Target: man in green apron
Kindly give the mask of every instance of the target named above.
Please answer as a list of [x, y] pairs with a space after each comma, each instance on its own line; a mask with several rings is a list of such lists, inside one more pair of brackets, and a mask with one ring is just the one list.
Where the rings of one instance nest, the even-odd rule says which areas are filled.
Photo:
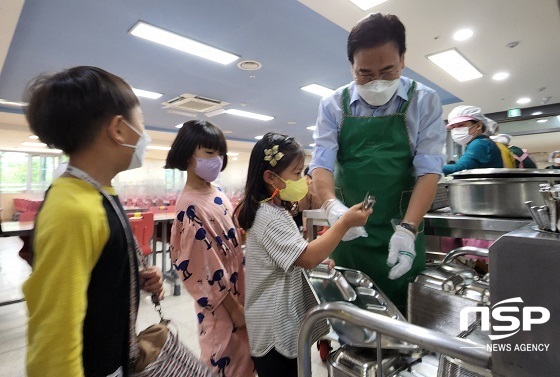
[[401, 75], [405, 62], [405, 28], [395, 15], [372, 14], [360, 21], [350, 32], [347, 49], [355, 80], [321, 101], [314, 137], [316, 144], [310, 166], [316, 192], [322, 201], [331, 225], [352, 205], [361, 202], [367, 192], [376, 196], [374, 211], [365, 227], [350, 229], [332, 255], [338, 265], [359, 270], [370, 276], [381, 289], [400, 309], [405, 309], [408, 280], [424, 269], [425, 261], [423, 226], [422, 219], [432, 204], [444, 161], [443, 149], [446, 134], [439, 97], [432, 89]]

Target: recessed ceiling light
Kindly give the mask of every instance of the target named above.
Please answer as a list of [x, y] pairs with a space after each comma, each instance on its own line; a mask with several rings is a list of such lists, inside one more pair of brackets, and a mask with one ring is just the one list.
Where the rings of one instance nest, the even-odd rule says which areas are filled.
[[437, 65], [457, 80], [461, 82], [467, 81], [479, 78], [483, 76], [481, 72], [475, 67], [455, 49], [451, 49], [445, 51], [427, 56], [427, 58]]
[[133, 88], [132, 87], [133, 92], [137, 95], [135, 96], [142, 97], [152, 99], [156, 99], [161, 97], [164, 94], [149, 91], [141, 89]]
[[32, 135], [27, 138], [34, 140], [38, 140], [40, 138], [36, 135]]
[[547, 119], [540, 119], [536, 121], [539, 123], [544, 123], [548, 121]]
[[239, 110], [235, 109], [228, 109], [224, 111], [226, 112], [225, 113], [233, 115], [245, 117], [264, 121], [269, 121], [273, 119], [274, 119], [274, 117], [266, 115]]
[[46, 147], [47, 145], [45, 143], [35, 142], [22, 142], [21, 145], [35, 147]]
[[264, 135], [260, 135], [253, 137], [257, 140], [258, 140], [262, 139]]
[[473, 35], [473, 31], [470, 29], [467, 28], [459, 30], [458, 31], [454, 33], [453, 38], [454, 40], [459, 41], [463, 41], [468, 39]]
[[315, 124], [314, 126], [305, 127], [309, 130], [314, 131], [315, 131], [317, 127]]
[[288, 121], [287, 124], [292, 125], [297, 124], [297, 122], [293, 121]]
[[312, 143], [308, 145], [311, 147], [315, 147], [316, 145], [316, 143]]
[[23, 107], [27, 105], [27, 103], [21, 102], [11, 101], [3, 99], [0, 99], [0, 105], [6, 106]]
[[261, 69], [262, 65], [260, 62], [252, 60], [244, 60], [246, 61], [242, 61], [237, 64], [238, 67], [243, 70], [249, 70], [249, 71]]
[[493, 80], [500, 81], [505, 79], [509, 77], [509, 74], [505, 72], [500, 72], [495, 74], [494, 74], [492, 78]]
[[222, 130], [222, 133], [225, 134], [230, 134], [234, 132], [230, 130], [229, 130]]
[[139, 21], [129, 32], [132, 35], [160, 44], [197, 56], [226, 65], [236, 60], [240, 57], [199, 42], [154, 26]]
[[226, 155], [229, 156], [234, 157], [239, 156], [239, 153], [237, 152], [227, 152]]
[[167, 146], [147, 145], [149, 146], [145, 147], [149, 150], [169, 151], [172, 148], [168, 146]]
[[534, 116], [543, 114], [543, 112], [541, 111], [537, 111], [530, 114]]
[[331, 89], [317, 84], [311, 84], [300, 88], [302, 90], [318, 95], [322, 97], [328, 96], [334, 92], [335, 91]]
[[516, 102], [518, 104], [526, 104], [530, 102], [531, 100], [530, 98], [526, 97], [521, 97], [523, 98], [519, 98]]
[[388, 0], [349, 0], [363, 10], [367, 10]]
[[179, 123], [181, 124], [178, 124], [174, 127], [179, 129], [183, 127], [183, 123]]

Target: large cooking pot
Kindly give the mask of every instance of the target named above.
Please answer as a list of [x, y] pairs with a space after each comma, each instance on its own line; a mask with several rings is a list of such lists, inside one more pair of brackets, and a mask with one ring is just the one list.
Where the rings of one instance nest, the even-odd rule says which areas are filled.
[[519, 218], [531, 218], [530, 214], [524, 203], [531, 200], [535, 206], [544, 205], [544, 201], [539, 191], [539, 185], [545, 183], [560, 183], [560, 171], [556, 170], [532, 169], [474, 169], [458, 172], [450, 175], [453, 179], [447, 182], [449, 191], [450, 209], [455, 213], [470, 215], [491, 216]]

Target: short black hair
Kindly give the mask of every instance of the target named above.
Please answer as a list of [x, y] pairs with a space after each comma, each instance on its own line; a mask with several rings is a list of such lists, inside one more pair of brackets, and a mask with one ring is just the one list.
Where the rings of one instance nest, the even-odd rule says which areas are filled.
[[375, 13], [367, 16], [358, 22], [353, 28], [348, 36], [347, 45], [347, 57], [351, 64], [354, 64], [354, 56], [357, 51], [364, 49], [381, 46], [389, 42], [394, 42], [399, 49], [399, 55], [403, 55], [406, 51], [405, 27], [397, 16], [388, 14], [384, 15], [380, 13]]
[[[302, 161], [305, 159], [305, 151], [301, 145], [292, 137], [274, 132], [269, 132], [262, 137], [255, 145], [251, 153], [243, 199], [236, 209], [236, 213], [240, 226], [246, 230], [252, 226], [256, 213], [260, 205], [260, 202], [269, 196], [267, 185], [263, 178], [263, 174], [267, 169], [279, 175], [291, 165], [295, 160]], [[265, 159], [265, 150], [273, 148], [274, 146], [278, 146], [278, 151], [283, 154], [282, 158], [277, 161], [274, 165]], [[286, 206], [292, 207], [292, 203], [286, 203]]]
[[172, 144], [166, 160], [165, 169], [178, 169], [182, 171], [186, 171], [190, 161], [196, 150], [199, 147], [217, 150], [223, 158], [222, 171], [227, 167], [227, 143], [224, 134], [218, 127], [207, 121], [201, 120], [192, 120], [184, 123]]
[[309, 176], [307, 177], [312, 178], [312, 176], [309, 172], [309, 166], [306, 166], [303, 172], [304, 176]]
[[39, 138], [44, 143], [62, 150], [65, 154], [71, 154], [90, 145], [100, 132], [102, 124], [113, 116], [122, 115], [125, 119], [130, 119], [131, 110], [140, 105], [139, 101], [129, 85], [121, 78], [97, 67], [85, 66], [78, 66], [57, 73], [40, 75], [31, 81], [26, 88], [25, 98], [28, 103], [24, 111], [31, 129]]

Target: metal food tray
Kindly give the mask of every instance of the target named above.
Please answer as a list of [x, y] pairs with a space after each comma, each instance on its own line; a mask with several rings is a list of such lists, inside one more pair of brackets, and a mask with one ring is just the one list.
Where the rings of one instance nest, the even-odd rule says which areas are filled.
[[[362, 309], [378, 314], [406, 322], [406, 318], [400, 312], [384, 295], [369, 277], [360, 271], [337, 266], [329, 271], [327, 265], [322, 264], [304, 274], [316, 298], [319, 303], [342, 301], [348, 302]], [[341, 341], [355, 347], [377, 348], [376, 332], [350, 324], [345, 321], [338, 320], [330, 320], [331, 325]], [[418, 346], [386, 336], [382, 336], [381, 345], [383, 349], [397, 349], [402, 352], [412, 352], [421, 350]]]

